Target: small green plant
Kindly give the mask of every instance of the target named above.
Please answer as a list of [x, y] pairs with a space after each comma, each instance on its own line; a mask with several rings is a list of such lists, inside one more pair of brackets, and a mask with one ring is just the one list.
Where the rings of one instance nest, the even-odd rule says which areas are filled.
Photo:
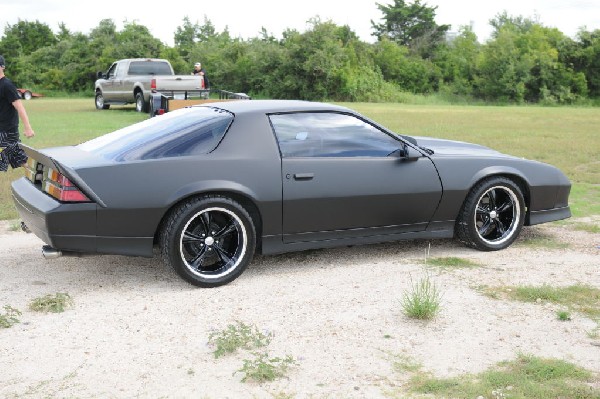
[[430, 280], [429, 276], [427, 275], [416, 282], [411, 282], [411, 289], [405, 292], [402, 299], [401, 304], [404, 312], [408, 317], [416, 319], [427, 320], [432, 319], [439, 312], [441, 305], [441, 294], [435, 283]]
[[263, 333], [258, 330], [256, 326], [251, 326], [238, 321], [234, 324], [228, 325], [226, 329], [219, 331], [215, 331], [210, 333], [208, 341], [215, 349], [213, 353], [216, 358], [235, 352], [239, 349], [253, 349], [267, 346], [270, 342], [272, 338], [272, 334], [268, 333]]
[[431, 258], [426, 260], [426, 263], [430, 265], [437, 266], [441, 268], [471, 268], [479, 266], [479, 264], [475, 262], [468, 259], [456, 257], [438, 257], [436, 258]]
[[290, 367], [295, 365], [297, 363], [290, 354], [283, 358], [277, 357], [272, 358], [266, 353], [254, 353], [254, 359], [244, 359], [242, 368], [236, 371], [244, 373], [244, 376], [241, 382], [252, 381], [260, 383], [268, 381], [272, 381], [278, 378], [284, 377]]
[[72, 299], [68, 293], [56, 293], [55, 295], [49, 294], [43, 297], [37, 298], [32, 301], [29, 306], [30, 310], [38, 312], [49, 313], [61, 313], [65, 311], [70, 305], [71, 307], [73, 303]]
[[4, 305], [4, 313], [0, 315], [0, 328], [9, 328], [16, 324], [20, 322], [18, 318], [22, 313], [18, 310], [8, 305]]
[[569, 321], [571, 320], [571, 316], [569, 312], [567, 311], [562, 310], [556, 312], [557, 316], [557, 319], [561, 321]]

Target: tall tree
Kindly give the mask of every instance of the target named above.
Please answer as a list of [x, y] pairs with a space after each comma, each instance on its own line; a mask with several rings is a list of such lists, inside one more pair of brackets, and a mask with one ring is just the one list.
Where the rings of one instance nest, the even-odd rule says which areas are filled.
[[435, 18], [437, 6], [431, 7], [420, 0], [415, 0], [411, 4], [404, 0], [394, 0], [394, 3], [390, 5], [376, 4], [379, 9], [383, 14], [383, 22], [378, 24], [371, 20], [372, 27], [374, 31], [372, 35], [379, 39], [386, 38], [399, 44], [408, 47], [415, 52], [426, 58], [430, 57], [438, 44], [444, 41], [446, 32], [450, 29], [450, 25], [439, 25], [435, 22]]
[[576, 41], [569, 46], [570, 48], [563, 53], [564, 62], [573, 66], [576, 71], [584, 74], [587, 82], [590, 97], [600, 98], [600, 29], [592, 31], [582, 30], [578, 33]]
[[4, 36], [0, 42], [0, 52], [5, 58], [10, 69], [10, 73], [11, 79], [18, 83], [22, 83], [21, 73], [26, 71], [23, 62], [23, 57], [27, 56], [39, 49], [49, 45], [55, 44], [57, 40], [49, 26], [38, 21], [32, 22], [19, 20], [15, 25], [7, 24], [4, 31]]
[[189, 62], [189, 55], [193, 48], [196, 42], [199, 35], [200, 27], [198, 23], [192, 24], [188, 16], [185, 16], [183, 20], [183, 25], [177, 27], [174, 36], [174, 41], [175, 47], [179, 52], [181, 56]]

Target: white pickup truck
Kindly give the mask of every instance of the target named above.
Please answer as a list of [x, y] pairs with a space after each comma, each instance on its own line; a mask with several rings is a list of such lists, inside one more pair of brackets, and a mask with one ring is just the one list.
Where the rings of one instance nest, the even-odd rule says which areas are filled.
[[135, 103], [137, 112], [148, 112], [151, 94], [168, 92], [172, 94], [177, 92], [186, 93], [191, 90], [197, 92], [205, 89], [202, 76], [191, 75], [175, 75], [172, 67], [168, 60], [160, 59], [125, 59], [114, 62], [106, 72], [98, 72], [95, 84], [95, 105], [97, 109], [108, 109], [111, 104], [121, 105]]

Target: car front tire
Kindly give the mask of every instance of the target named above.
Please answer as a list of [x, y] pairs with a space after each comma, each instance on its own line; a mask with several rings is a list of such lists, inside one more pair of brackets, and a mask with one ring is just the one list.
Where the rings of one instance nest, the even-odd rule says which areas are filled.
[[161, 253], [164, 262], [172, 267], [184, 279], [194, 285], [209, 288], [226, 284], [239, 277], [251, 261], [254, 255], [256, 243], [256, 236], [254, 224], [248, 212], [236, 201], [222, 196], [205, 196], [191, 199], [174, 209], [166, 219], [160, 238]]
[[469, 193], [464, 203], [457, 220], [456, 235], [459, 240], [468, 246], [484, 251], [492, 251], [504, 249], [511, 245], [517, 238], [523, 226], [526, 210], [522, 191], [514, 181], [503, 177], [492, 177], [478, 183]]
[[95, 96], [95, 103], [96, 109], [101, 110], [109, 109], [110, 107], [110, 105], [105, 103], [102, 93], [103, 92], [98, 91]]
[[22, 95], [22, 99], [27, 100], [31, 100], [32, 96], [32, 94], [31, 92], [27, 90], [28, 91], [23, 92]]

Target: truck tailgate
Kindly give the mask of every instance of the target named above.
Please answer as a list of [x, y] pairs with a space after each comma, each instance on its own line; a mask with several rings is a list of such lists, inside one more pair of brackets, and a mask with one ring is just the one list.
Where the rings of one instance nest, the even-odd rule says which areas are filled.
[[190, 75], [191, 76], [178, 75], [174, 76], [156, 76], [156, 91], [176, 91], [199, 90], [203, 89], [202, 81], [203, 77]]

